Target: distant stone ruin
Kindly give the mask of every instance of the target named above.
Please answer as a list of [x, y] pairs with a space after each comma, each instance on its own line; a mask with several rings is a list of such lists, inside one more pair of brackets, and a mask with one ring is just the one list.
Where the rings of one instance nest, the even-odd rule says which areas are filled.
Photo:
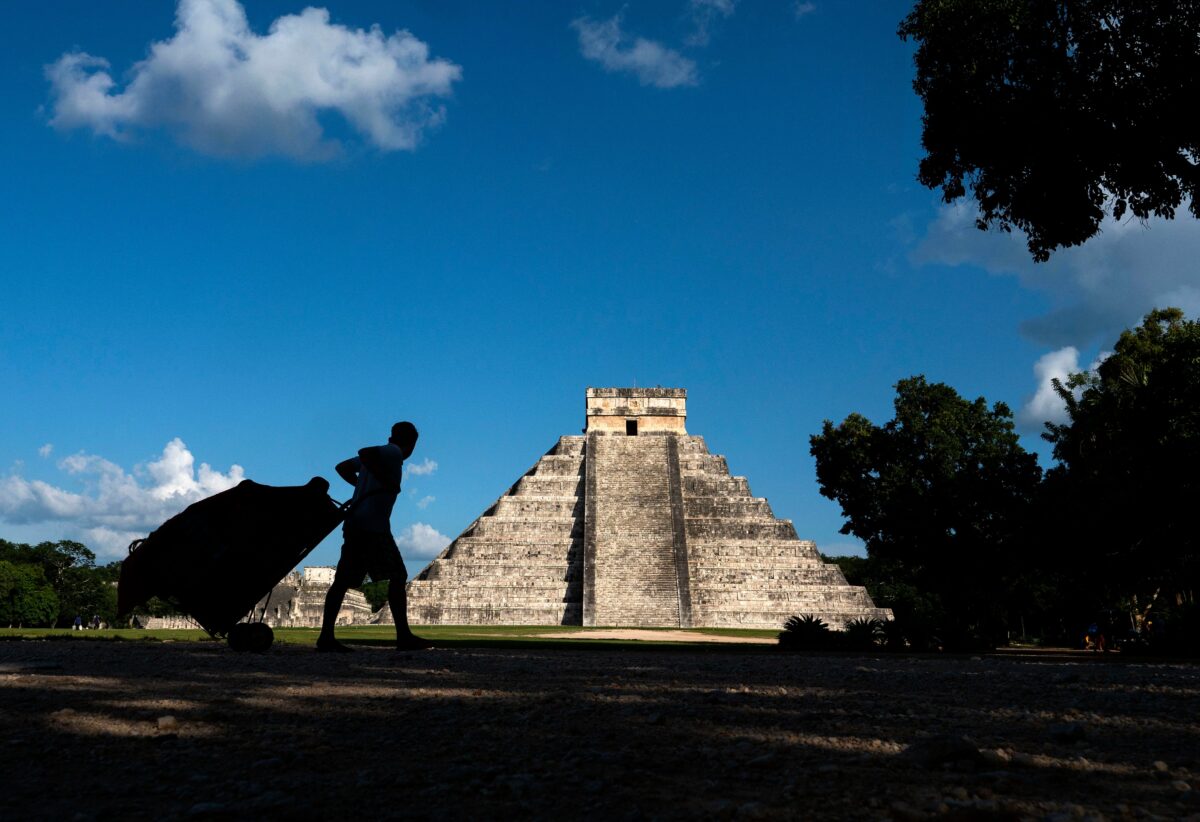
[[[774, 517], [767, 500], [751, 496], [746, 478], [730, 476], [724, 457], [710, 454], [703, 438], [685, 432], [687, 390], [656, 388], [587, 388], [586, 425], [584, 436], [565, 436], [408, 584], [408, 615], [413, 624], [473, 624], [779, 628], [790, 615], [815, 614], [836, 628], [857, 617], [891, 618], [890, 610], [876, 608], [863, 587], [848, 585], [838, 566], [822, 562], [813, 542], [798, 539], [791, 521]], [[390, 614], [380, 613], [378, 620], [390, 622]]]
[[[335, 568], [327, 566], [311, 566], [303, 568], [303, 573], [292, 572], [273, 588], [270, 594], [258, 603], [250, 615], [251, 619], [258, 619], [261, 613], [264, 622], [273, 627], [321, 627], [325, 597], [333, 581]], [[365, 595], [357, 589], [351, 589], [347, 593], [337, 619], [336, 625], [360, 625], [370, 623], [373, 614]]]

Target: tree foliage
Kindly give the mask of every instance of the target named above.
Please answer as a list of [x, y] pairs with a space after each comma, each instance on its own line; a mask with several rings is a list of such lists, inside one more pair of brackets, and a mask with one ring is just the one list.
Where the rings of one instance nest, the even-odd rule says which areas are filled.
[[[884, 583], [904, 592], [914, 611], [920, 607], [941, 624], [941, 632], [960, 631], [993, 638], [1000, 629], [1002, 590], [1024, 547], [1024, 531], [1041, 476], [1035, 457], [1020, 446], [1009, 408], [1000, 402], [989, 408], [983, 398], [968, 402], [950, 387], [918, 376], [896, 384], [895, 417], [880, 427], [856, 413], [837, 425], [826, 420], [821, 433], [810, 438], [821, 494], [840, 503], [846, 522], [841, 532], [861, 538]], [[933, 595], [935, 603], [920, 602], [922, 595]]]
[[1186, 320], [1179, 308], [1151, 311], [1139, 327], [1123, 332], [1110, 355], [1094, 373], [1077, 373], [1057, 389], [1067, 406], [1069, 421], [1062, 425], [1048, 424], [1044, 437], [1052, 443], [1058, 465], [1047, 473], [1047, 494], [1082, 550], [1073, 557], [1080, 573], [1115, 595], [1151, 594], [1158, 589], [1192, 597], [1200, 577], [1200, 479], [1195, 471], [1200, 462], [1200, 323]]
[[964, 197], [969, 187], [980, 209], [979, 228], [1022, 229], [1035, 260], [1046, 260], [1056, 248], [1081, 244], [1098, 232], [1104, 215], [1172, 218], [1182, 203], [1200, 218], [1200, 125], [1192, 113], [1200, 93], [1200, 0], [919, 0], [899, 28], [900, 37], [916, 42], [914, 88], [924, 103], [922, 142], [927, 155], [920, 162], [918, 179], [929, 188], [940, 187], [946, 203]]
[[29, 563], [15, 563], [0, 558], [0, 625], [20, 627], [53, 625], [59, 608], [59, 601], [53, 589], [48, 583], [41, 566]]
[[95, 565], [95, 554], [81, 543], [67, 540], [31, 545], [0, 540], [0, 561], [17, 568], [30, 569], [22, 573], [35, 574], [38, 586], [44, 586], [49, 595], [38, 594], [39, 609], [53, 603], [53, 611], [44, 619], [40, 610], [36, 620], [26, 617], [22, 623], [27, 625], [54, 624], [64, 627], [72, 624], [76, 615], [88, 620], [93, 616], [100, 616], [101, 620], [111, 624], [115, 621], [116, 601], [116, 584], [119, 574], [120, 562], [115, 562], [102, 566]]

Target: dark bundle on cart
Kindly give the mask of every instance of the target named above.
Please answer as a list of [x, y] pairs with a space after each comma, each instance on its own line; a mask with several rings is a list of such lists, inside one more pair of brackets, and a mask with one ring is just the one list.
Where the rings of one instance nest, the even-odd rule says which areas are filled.
[[231, 489], [195, 503], [161, 525], [146, 538], [133, 542], [122, 565], [118, 586], [118, 613], [123, 616], [155, 596], [175, 605], [213, 636], [227, 638], [230, 646], [238, 650], [266, 650], [273, 641], [273, 632], [261, 619], [254, 621], [254, 607], [343, 520], [349, 505], [340, 505], [328, 496], [329, 482], [316, 476], [304, 486], [272, 487], [246, 480]]

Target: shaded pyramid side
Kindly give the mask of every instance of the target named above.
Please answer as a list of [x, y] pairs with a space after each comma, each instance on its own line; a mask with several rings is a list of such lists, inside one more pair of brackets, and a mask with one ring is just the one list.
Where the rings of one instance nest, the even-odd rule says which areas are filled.
[[813, 542], [799, 539], [790, 520], [776, 518], [766, 499], [753, 497], [745, 477], [731, 477], [724, 457], [710, 454], [702, 436], [679, 437], [679, 458], [686, 536], [692, 626], [780, 628], [789, 616], [813, 613], [837, 629], [853, 618], [891, 619], [891, 611], [875, 607], [864, 587], [848, 585], [839, 567], [822, 561]]
[[492, 624], [529, 625], [582, 624], [582, 569], [584, 436], [569, 436], [560, 438], [557, 444], [407, 585], [409, 621], [415, 624]]

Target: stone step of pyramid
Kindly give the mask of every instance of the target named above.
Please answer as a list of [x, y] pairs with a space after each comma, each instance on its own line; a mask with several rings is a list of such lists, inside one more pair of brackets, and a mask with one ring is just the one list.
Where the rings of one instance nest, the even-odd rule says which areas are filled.
[[564, 436], [560, 438], [554, 450], [554, 454], [561, 455], [582, 456], [585, 447], [586, 437], [579, 435], [575, 436]]
[[581, 474], [583, 466], [582, 457], [574, 455], [546, 455], [541, 458], [533, 470], [536, 475], [561, 476], [569, 476]]
[[520, 626], [579, 625], [581, 618], [581, 606], [577, 604], [563, 603], [528, 606], [508, 605], [501, 607], [482, 605], [474, 607], [466, 606], [453, 606], [441, 603], [433, 605], [409, 607], [409, 619], [411, 623], [422, 625], [501, 625]]
[[747, 480], [743, 477], [735, 477], [707, 474], [698, 474], [688, 475], [684, 474], [682, 478], [682, 486], [685, 493], [696, 496], [711, 497], [737, 497], [750, 496], [750, 490]]
[[694, 538], [711, 540], [722, 539], [752, 539], [775, 540], [795, 537], [795, 529], [789, 520], [765, 519], [759, 521], [699, 518], [686, 517], [686, 530], [689, 539]]
[[[751, 586], [784, 585], [810, 585], [815, 584], [846, 585], [844, 576], [837, 567], [823, 566], [803, 568], [757, 565], [752, 568], [729, 566], [725, 567], [699, 566], [693, 565], [690, 569], [691, 579], [713, 587], [723, 584]], [[772, 561], [763, 559], [763, 563]]]
[[723, 456], [706, 454], [680, 454], [679, 458], [681, 472], [685, 475], [706, 475], [729, 476], [726, 460]]
[[481, 518], [476, 524], [468, 536], [476, 537], [533, 536], [538, 535], [549, 536], [571, 536], [582, 532], [582, 526], [575, 517], [547, 517], [543, 518], [490, 516]]
[[775, 558], [796, 561], [802, 560], [813, 563], [823, 563], [816, 550], [799, 543], [757, 542], [738, 541], [732, 542], [715, 541], [699, 543], [689, 542], [688, 551], [689, 561], [700, 563], [709, 563], [722, 560], [743, 563], [754, 563], [757, 558]]
[[476, 537], [460, 537], [450, 546], [449, 555], [461, 560], [480, 561], [502, 557], [509, 557], [523, 561], [550, 561], [571, 562], [582, 558], [582, 540], [568, 537], [558, 539], [535, 542], [522, 539], [499, 539]]
[[442, 562], [433, 565], [437, 572], [431, 578], [443, 579], [463, 577], [511, 577], [515, 579], [523, 578], [564, 579], [582, 575], [582, 565], [578, 563], [538, 564], [511, 560], [500, 561]]
[[574, 496], [554, 497], [506, 496], [497, 501], [491, 516], [519, 519], [570, 518], [574, 519], [582, 515], [582, 499]]
[[582, 497], [583, 491], [583, 476], [546, 475], [533, 473], [522, 477], [518, 482], [514, 490], [514, 496], [573, 496]]
[[718, 589], [698, 595], [693, 602], [709, 610], [756, 610], [749, 606], [755, 603], [777, 603], [790, 609], [795, 613], [804, 613], [795, 609], [799, 608], [836, 605], [844, 610], [849, 607], [860, 607], [870, 602], [863, 589], [855, 589], [850, 586], [818, 586], [811, 590], [718, 591]]
[[763, 519], [774, 519], [773, 513], [766, 499], [747, 497], [725, 497], [693, 496], [685, 497], [684, 511], [687, 518], [716, 518], [737, 520], [742, 519], [758, 520]]

